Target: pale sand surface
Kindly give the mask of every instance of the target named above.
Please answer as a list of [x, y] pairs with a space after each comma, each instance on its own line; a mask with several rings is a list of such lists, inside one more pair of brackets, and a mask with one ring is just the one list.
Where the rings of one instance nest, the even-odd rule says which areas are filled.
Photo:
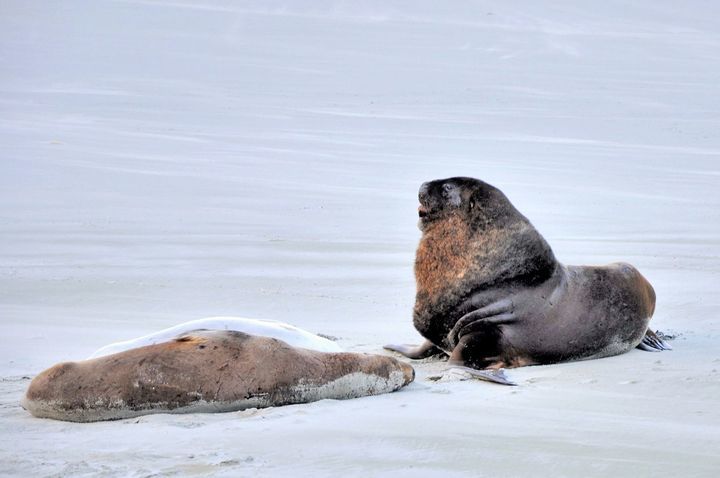
[[[0, 4], [0, 317], [3, 329], [0, 351], [0, 474], [15, 476], [166, 476], [170, 475], [265, 476], [716, 476], [720, 467], [720, 143], [720, 6], [710, 2], [297, 2], [91, 1], [65, 2], [6, 0]], [[382, 343], [420, 341], [411, 324], [417, 188], [422, 181], [455, 175], [477, 176], [501, 188], [546, 237], [562, 262], [600, 264], [620, 260], [634, 263], [654, 285], [659, 299], [653, 327], [680, 335], [670, 353], [633, 352], [604, 360], [510, 370], [519, 387], [504, 387], [477, 381], [427, 381], [445, 366], [440, 362], [418, 363], [416, 382], [401, 392], [372, 398], [215, 415], [159, 415], [108, 423], [76, 424], [34, 419], [17, 405], [32, 375], [58, 361], [82, 359], [103, 345], [206, 316], [233, 315], [282, 320], [308, 330], [338, 337], [344, 349], [382, 353]]]

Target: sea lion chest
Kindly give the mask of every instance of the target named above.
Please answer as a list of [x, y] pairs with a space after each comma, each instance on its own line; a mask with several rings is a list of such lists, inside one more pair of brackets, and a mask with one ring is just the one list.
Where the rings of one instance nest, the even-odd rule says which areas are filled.
[[528, 288], [534, 288], [548, 280], [558, 266], [550, 247], [529, 223], [521, 218], [481, 229], [474, 227], [461, 217], [457, 215], [432, 225], [424, 233], [417, 250], [415, 269], [417, 291], [414, 312], [414, 325], [421, 335], [443, 349], [450, 345], [446, 342], [447, 335], [461, 317], [467, 313], [498, 301]]
[[426, 338], [442, 348], [446, 336], [460, 316], [458, 309], [474, 288], [473, 273], [476, 268], [478, 246], [477, 239], [473, 238], [469, 226], [459, 217], [453, 217], [433, 225], [425, 231], [417, 249], [415, 265], [415, 272], [417, 291], [413, 316], [415, 328]]

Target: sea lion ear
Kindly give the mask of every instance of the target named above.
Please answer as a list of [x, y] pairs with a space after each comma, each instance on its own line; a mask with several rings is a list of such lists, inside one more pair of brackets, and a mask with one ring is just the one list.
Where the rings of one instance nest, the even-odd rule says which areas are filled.
[[469, 196], [468, 201], [468, 206], [470, 211], [472, 211], [476, 207], [478, 200], [477, 194], [473, 193], [472, 192]]

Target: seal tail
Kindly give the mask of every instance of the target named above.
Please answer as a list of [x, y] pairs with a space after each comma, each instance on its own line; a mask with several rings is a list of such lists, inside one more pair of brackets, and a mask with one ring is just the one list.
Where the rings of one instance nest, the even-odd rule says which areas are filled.
[[658, 334], [649, 329], [648, 329], [640, 343], [637, 346], [637, 348], [645, 351], [652, 352], [659, 352], [665, 350], [672, 350], [672, 347], [660, 338]]

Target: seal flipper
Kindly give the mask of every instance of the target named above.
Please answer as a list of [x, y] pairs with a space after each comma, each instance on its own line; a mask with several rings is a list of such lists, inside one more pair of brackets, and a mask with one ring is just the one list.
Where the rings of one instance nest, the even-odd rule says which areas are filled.
[[422, 344], [417, 346], [407, 345], [401, 345], [391, 344], [383, 346], [384, 349], [397, 352], [410, 359], [420, 359], [427, 358], [434, 355], [443, 355], [446, 353], [429, 341], [426, 341]]
[[476, 332], [486, 329], [490, 326], [495, 326], [514, 322], [517, 319], [513, 313], [514, 307], [511, 300], [506, 299], [469, 312], [460, 318], [455, 324], [453, 328], [447, 335], [447, 341], [454, 349], [463, 337]]
[[452, 365], [445, 372], [449, 372], [457, 370], [461, 372], [469, 374], [472, 378], [510, 386], [517, 386], [517, 384], [509, 380], [505, 374], [503, 369], [486, 369], [480, 370], [461, 365]]
[[639, 349], [650, 352], [659, 352], [665, 350], [672, 350], [672, 347], [660, 338], [656, 333], [649, 329], [648, 329], [640, 343], [635, 347]]

